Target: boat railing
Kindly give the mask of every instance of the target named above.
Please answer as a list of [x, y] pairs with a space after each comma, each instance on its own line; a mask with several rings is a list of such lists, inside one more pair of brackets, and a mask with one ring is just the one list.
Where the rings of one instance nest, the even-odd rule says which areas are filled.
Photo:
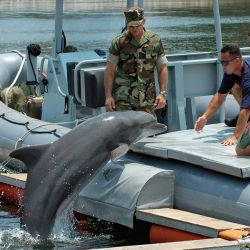
[[[202, 55], [197, 55], [189, 55], [192, 60], [186, 60], [185, 55], [176, 55], [172, 57], [173, 61], [169, 60], [168, 64], [169, 74], [168, 103], [166, 114], [160, 113], [164, 117], [161, 121], [168, 125], [168, 132], [193, 128], [195, 122], [198, 116], [203, 112], [207, 105], [211, 96], [216, 92], [221, 81], [222, 74], [222, 68], [217, 58], [210, 58], [209, 52]], [[62, 103], [59, 105], [64, 105], [63, 94], [67, 94], [69, 101], [69, 113], [61, 113], [62, 121], [67, 121], [81, 118], [86, 115], [91, 116], [96, 115], [105, 111], [104, 73], [106, 62], [106, 58], [100, 58], [95, 54], [75, 53], [67, 53], [59, 55], [56, 70], [53, 65], [57, 62], [49, 61], [50, 69], [48, 73], [54, 75], [49, 77], [56, 84], [50, 84], [48, 93], [45, 93], [45, 101], [43, 105], [55, 106], [55, 102], [54, 98], [58, 98], [57, 103]], [[222, 107], [211, 122], [222, 122], [225, 116], [225, 107]], [[48, 111], [47, 117], [43, 114], [49, 121], [52, 115]], [[156, 89], [157, 93], [160, 90]]]
[[57, 61], [57, 59], [53, 59], [52, 57], [45, 55], [41, 61], [41, 67], [40, 71], [43, 72], [44, 72], [44, 64], [46, 59], [48, 61], [48, 65], [50, 69], [52, 72], [53, 79], [55, 83], [59, 94], [65, 98], [67, 96], [61, 89], [57, 76], [55, 68], [53, 61]]
[[197, 119], [197, 109], [195, 101], [195, 97], [198, 97], [212, 95], [216, 92], [218, 86], [217, 79], [217, 58], [210, 58], [208, 59], [204, 59], [192, 60], [169, 62], [168, 69], [169, 67], [169, 80], [168, 103], [168, 115], [167, 120], [172, 122], [168, 122], [168, 130], [171, 131], [181, 130], [189, 128], [193, 128], [195, 120]]

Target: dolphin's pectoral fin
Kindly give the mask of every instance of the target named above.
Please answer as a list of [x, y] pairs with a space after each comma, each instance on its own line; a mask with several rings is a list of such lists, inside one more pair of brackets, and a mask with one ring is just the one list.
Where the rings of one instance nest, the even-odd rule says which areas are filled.
[[36, 163], [40, 158], [40, 157], [47, 149], [51, 144], [44, 144], [46, 145], [42, 145], [25, 147], [12, 151], [9, 155], [10, 157], [18, 159], [22, 161], [26, 164], [27, 167], [31, 167], [35, 165]]
[[111, 152], [111, 161], [115, 162], [116, 161], [121, 157], [127, 153], [129, 149], [129, 148], [128, 144], [121, 143], [118, 147]]

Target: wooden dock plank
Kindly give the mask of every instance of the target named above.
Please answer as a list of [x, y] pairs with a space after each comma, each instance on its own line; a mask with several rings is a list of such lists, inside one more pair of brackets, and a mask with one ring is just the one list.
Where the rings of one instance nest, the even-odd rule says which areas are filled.
[[215, 239], [205, 239], [201, 240], [187, 241], [168, 243], [151, 244], [132, 246], [128, 246], [109, 248], [111, 250], [135, 250], [133, 249], [142, 250], [189, 250], [201, 250], [199, 249], [206, 250], [210, 250], [214, 249], [223, 250], [240, 250], [240, 247], [236, 241], [228, 241], [223, 239], [217, 238], [213, 238]]
[[249, 226], [244, 225], [218, 219], [197, 214], [192, 213], [185, 211], [169, 208], [163, 208], [159, 209], [137, 210], [136, 213], [136, 218], [145, 221], [156, 224], [190, 232], [202, 235], [209, 237], [214, 238], [218, 237], [218, 233], [223, 230], [232, 229], [240, 229], [249, 228]]
[[11, 173], [1, 173], [0, 176], [0, 182], [3, 183], [18, 187], [23, 188], [25, 187], [25, 183], [27, 178], [27, 174], [25, 173], [9, 174]]

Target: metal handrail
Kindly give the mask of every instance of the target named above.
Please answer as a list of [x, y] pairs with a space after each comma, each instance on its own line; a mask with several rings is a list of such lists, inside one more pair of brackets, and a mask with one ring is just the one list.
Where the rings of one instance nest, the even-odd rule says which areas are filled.
[[[64, 97], [68, 96], [61, 90], [57, 77], [56, 76], [55, 66], [54, 68], [53, 60], [48, 56], [46, 55], [42, 58], [41, 63], [41, 72], [43, 72], [44, 63], [46, 59], [47, 59], [50, 66], [52, 70], [53, 75], [58, 91], [63, 97]], [[57, 60], [55, 59], [54, 59], [55, 61]]]

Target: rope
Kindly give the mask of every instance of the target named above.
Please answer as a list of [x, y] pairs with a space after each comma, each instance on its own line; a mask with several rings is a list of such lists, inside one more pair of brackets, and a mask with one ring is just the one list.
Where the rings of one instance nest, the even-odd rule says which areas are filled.
[[14, 50], [11, 52], [17, 53], [20, 57], [21, 55], [22, 60], [21, 64], [17, 73], [13, 81], [10, 85], [6, 90], [5, 95], [5, 103], [7, 107], [8, 105], [8, 94], [11, 88], [16, 84], [17, 80], [19, 77], [24, 66], [24, 64], [26, 59], [27, 58], [18, 51]]
[[[35, 131], [35, 130], [45, 126], [58, 125], [70, 124], [75, 123], [75, 127], [81, 122], [85, 121], [88, 118], [77, 119], [74, 121], [65, 122], [51, 123], [40, 125], [32, 129], [28, 128], [28, 126], [29, 122], [23, 123], [21, 123], [7, 119], [3, 116], [6, 115], [3, 113], [0, 117], [8, 121], [9, 122], [19, 125], [24, 125], [28, 131], [20, 138], [16, 141], [14, 149], [15, 150], [21, 147], [22, 144], [27, 136], [32, 133], [47, 133], [45, 132], [39, 132]], [[7, 164], [11, 161], [11, 157], [9, 157], [0, 163], [0, 172], [11, 173], [17, 173], [19, 172], [9, 168], [8, 168]], [[55, 130], [47, 132], [48, 133], [52, 133], [59, 138], [62, 137], [56, 133], [56, 128]]]
[[0, 168], [2, 174], [3, 172], [6, 173], [17, 173], [19, 172], [12, 169], [8, 168], [7, 164], [11, 161], [11, 157], [9, 157], [1, 163]]
[[[15, 145], [15, 149], [19, 148], [20, 146], [24, 141], [24, 140], [29, 134], [34, 133], [47, 133], [45, 132], [34, 132], [34, 130], [35, 130], [42, 127], [54, 125], [58, 125], [69, 124], [75, 123], [75, 127], [76, 126], [78, 125], [80, 121], [84, 121], [87, 119], [76, 119], [75, 121], [63, 122], [56, 123], [52, 123], [40, 125], [32, 129], [29, 129], [22, 137], [18, 139]], [[53, 132], [54, 135], [60, 138], [60, 136], [55, 133], [56, 131], [55, 129], [54, 131], [50, 131], [51, 134]], [[26, 128], [28, 129], [27, 126]]]

